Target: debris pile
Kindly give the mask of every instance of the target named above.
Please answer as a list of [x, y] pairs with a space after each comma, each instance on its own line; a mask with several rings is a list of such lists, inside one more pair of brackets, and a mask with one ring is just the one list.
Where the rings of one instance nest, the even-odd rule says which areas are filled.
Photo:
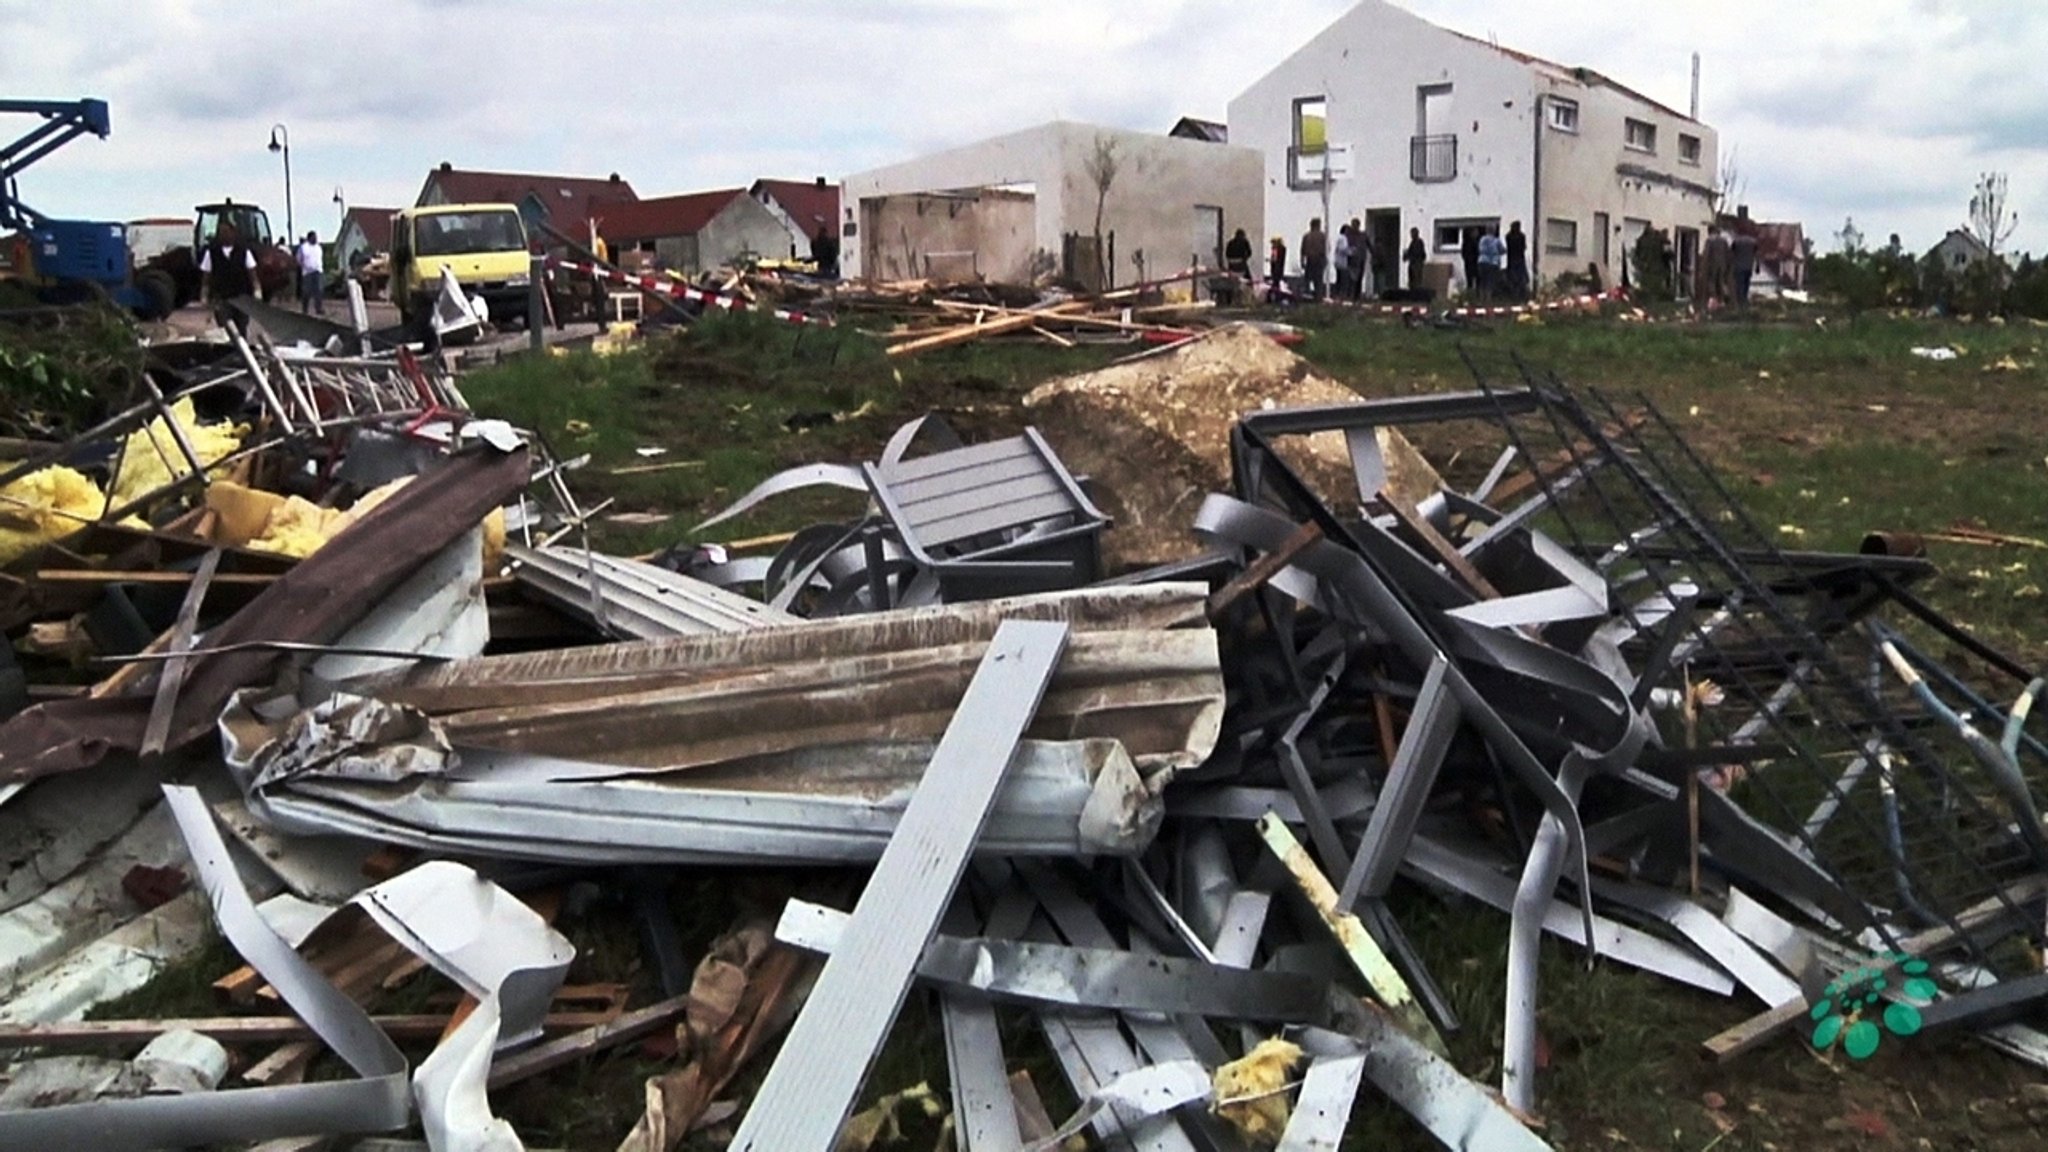
[[[493, 1104], [510, 1085], [626, 1044], [658, 1044], [667, 1060], [621, 1150], [668, 1152], [695, 1131], [760, 1152], [874, 1147], [908, 1115], [942, 1116], [947, 1147], [1014, 1152], [1089, 1134], [1101, 1147], [1174, 1150], [1336, 1147], [1363, 1101], [1382, 1097], [1453, 1149], [1541, 1149], [1541, 935], [1698, 990], [1749, 998], [1762, 1015], [1705, 1046], [1723, 1060], [1810, 1020], [1818, 984], [1877, 965], [1928, 1030], [1956, 1029], [2046, 1066], [2048, 1039], [2019, 1021], [2048, 991], [2038, 971], [2048, 860], [2035, 794], [2048, 752], [2024, 727], [2039, 682], [1915, 596], [1924, 558], [1782, 552], [1653, 407], [1476, 362], [1474, 391], [1361, 401], [1249, 328], [1229, 329], [1032, 394], [1033, 427], [970, 445], [933, 417], [905, 426], [873, 461], [812, 463], [769, 479], [692, 534], [812, 484], [862, 493], [862, 516], [801, 531], [773, 558], [678, 548], [672, 565], [593, 552], [563, 469], [537, 438], [471, 416], [453, 382], [405, 353], [282, 351], [259, 319], [220, 356], [164, 376], [117, 422], [38, 452], [12, 481], [73, 461], [92, 492], [38, 521], [10, 580], [10, 636], [38, 638], [37, 702], [0, 725], [0, 835], [34, 866], [0, 877], [0, 1046], [19, 1051], [0, 1147], [131, 1147], [395, 1131], [417, 1123], [434, 1149], [522, 1147]], [[1466, 1028], [1411, 933], [1396, 884], [1475, 900], [1506, 915], [1508, 974], [1497, 1092], [1454, 1064], [1446, 1038]], [[80, 1015], [197, 947], [210, 920], [249, 966], [219, 979], [222, 1016], [82, 1021]], [[768, 920], [743, 918], [692, 967], [667, 898], [679, 867], [789, 876]], [[572, 926], [598, 903], [631, 919], [658, 991], [578, 981]], [[945, 1031], [946, 1089], [867, 1081], [910, 996], [932, 996]], [[1037, 329], [1051, 311], [992, 305], [904, 344]], [[384, 999], [430, 968], [454, 985], [441, 1011], [397, 1014]], [[99, 684], [55, 691], [42, 673], [65, 653], [120, 662]], [[116, 496], [136, 433], [166, 467]], [[734, 1079], [779, 1040], [757, 1091], [731, 1100]], [[1034, 1083], [1021, 1044], [1048, 1054], [1064, 1085]], [[1871, 1040], [1862, 1020], [1834, 1026], [1853, 1055]], [[334, 1053], [352, 1075], [308, 1078], [317, 1054]]]

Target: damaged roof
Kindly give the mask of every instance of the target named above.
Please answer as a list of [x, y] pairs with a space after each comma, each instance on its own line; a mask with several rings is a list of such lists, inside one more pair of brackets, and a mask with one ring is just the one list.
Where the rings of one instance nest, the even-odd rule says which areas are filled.
[[603, 178], [497, 172], [457, 169], [445, 162], [429, 173], [414, 204], [423, 207], [435, 202], [432, 195], [438, 190], [442, 203], [504, 203], [523, 204], [530, 199], [543, 208], [548, 223], [575, 236], [582, 232], [585, 221], [601, 215], [604, 206], [639, 199], [631, 184], [615, 173]]
[[700, 232], [737, 198], [745, 194], [741, 188], [731, 188], [606, 205], [595, 214], [600, 232], [615, 243], [694, 235]]
[[840, 218], [840, 193], [838, 187], [821, 181], [807, 182], [770, 179], [758, 179], [751, 188], [749, 193], [766, 204], [771, 200], [782, 208], [794, 222], [808, 230], [820, 223], [836, 223]]

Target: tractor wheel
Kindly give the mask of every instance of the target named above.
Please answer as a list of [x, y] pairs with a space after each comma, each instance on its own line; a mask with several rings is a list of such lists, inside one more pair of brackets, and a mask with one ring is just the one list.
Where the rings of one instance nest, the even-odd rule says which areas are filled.
[[133, 284], [145, 302], [137, 309], [138, 316], [147, 321], [163, 320], [175, 310], [177, 303], [177, 285], [171, 274], [161, 269], [151, 269], [138, 273]]

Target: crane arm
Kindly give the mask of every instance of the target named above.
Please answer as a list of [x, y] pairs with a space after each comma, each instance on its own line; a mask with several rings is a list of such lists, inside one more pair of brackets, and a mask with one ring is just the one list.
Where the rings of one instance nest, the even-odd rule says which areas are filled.
[[0, 228], [22, 228], [40, 225], [46, 218], [21, 201], [15, 188], [19, 173], [78, 137], [89, 133], [104, 138], [110, 134], [110, 117], [107, 102], [95, 98], [74, 101], [0, 100], [0, 114], [20, 114], [38, 116], [43, 122], [13, 142], [0, 147]]

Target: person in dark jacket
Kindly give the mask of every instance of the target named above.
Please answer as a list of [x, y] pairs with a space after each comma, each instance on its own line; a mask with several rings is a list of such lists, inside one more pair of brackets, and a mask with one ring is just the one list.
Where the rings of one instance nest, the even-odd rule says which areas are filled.
[[1253, 255], [1253, 250], [1245, 230], [1240, 228], [1226, 244], [1224, 254], [1226, 269], [1230, 273], [1247, 281], [1251, 280], [1252, 276], [1249, 263]]
[[1734, 299], [1737, 307], [1747, 309], [1750, 302], [1751, 285], [1757, 261], [1758, 243], [1756, 236], [1749, 232], [1739, 231], [1730, 243], [1730, 257], [1732, 269]]
[[1300, 248], [1300, 258], [1304, 279], [1304, 292], [1311, 300], [1321, 300], [1325, 294], [1329, 247], [1328, 234], [1323, 231], [1321, 218], [1312, 218], [1308, 230], [1302, 237]]
[[215, 306], [216, 317], [224, 326], [232, 323], [238, 331], [246, 330], [243, 316], [227, 306], [230, 301], [255, 295], [257, 283], [257, 261], [253, 250], [242, 242], [233, 224], [223, 221], [200, 255], [199, 268], [202, 275], [202, 296]]
[[1407, 266], [1407, 286], [1411, 291], [1421, 289], [1424, 267], [1428, 258], [1428, 250], [1418, 229], [1411, 228], [1410, 239], [1403, 256]]
[[1268, 303], [1278, 304], [1281, 300], [1286, 269], [1288, 250], [1281, 236], [1273, 236], [1270, 242], [1268, 261]]
[[1513, 221], [1505, 238], [1506, 252], [1506, 291], [1512, 301], [1522, 301], [1527, 299], [1530, 286], [1527, 237], [1520, 221]]
[[823, 278], [837, 279], [839, 274], [840, 242], [829, 224], [821, 223], [811, 242], [811, 258], [817, 268], [818, 275]]
[[1463, 238], [1461, 244], [1461, 256], [1464, 274], [1465, 293], [1475, 299], [1480, 289], [1480, 235], [1481, 229], [1475, 226], [1468, 226], [1463, 229]]

